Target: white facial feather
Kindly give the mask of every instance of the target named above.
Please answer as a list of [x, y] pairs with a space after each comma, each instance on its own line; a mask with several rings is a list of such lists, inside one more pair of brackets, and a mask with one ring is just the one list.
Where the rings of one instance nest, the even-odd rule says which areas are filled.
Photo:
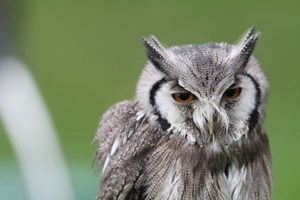
[[198, 128], [203, 132], [210, 135], [213, 134], [214, 128], [214, 116], [217, 117], [218, 121], [217, 122], [219, 123], [227, 130], [229, 126], [229, 119], [227, 113], [223, 108], [218, 105], [217, 105], [212, 101], [204, 99], [200, 100], [198, 100], [198, 102], [194, 104], [194, 108], [193, 119]]
[[254, 85], [250, 78], [245, 76], [242, 76], [240, 80], [241, 80], [241, 82], [240, 86], [242, 89], [241, 94], [239, 98], [238, 103], [233, 113], [234, 117], [237, 119], [245, 120], [246, 121], [253, 110], [254, 110], [256, 101], [255, 98], [256, 94], [256, 90]]
[[155, 83], [164, 77], [162, 73], [155, 68], [149, 62], [145, 67], [145, 68], [141, 76], [138, 84], [136, 90], [136, 98], [140, 104], [142, 110], [147, 111], [153, 111], [154, 108], [152, 106], [149, 101], [149, 92]]
[[176, 106], [172, 97], [172, 95], [170, 92], [170, 88], [169, 84], [164, 84], [159, 91], [156, 96], [157, 108], [163, 117], [168, 120], [169, 123], [173, 125], [177, 124], [181, 124], [182, 125], [186, 119], [185, 118], [185, 117]]

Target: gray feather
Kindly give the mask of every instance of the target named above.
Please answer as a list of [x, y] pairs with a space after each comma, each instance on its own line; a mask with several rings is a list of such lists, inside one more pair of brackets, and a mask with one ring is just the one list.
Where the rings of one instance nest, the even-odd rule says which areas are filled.
[[[106, 200], [110, 199], [121, 200], [214, 200], [270, 200], [272, 184], [269, 142], [263, 127], [268, 90], [268, 82], [257, 61], [252, 55], [259, 36], [251, 27], [237, 44], [219, 43], [209, 43], [201, 45], [185, 45], [166, 48], [153, 36], [148, 39], [143, 39], [149, 61], [146, 65], [138, 82], [135, 100], [121, 102], [111, 107], [102, 117], [95, 138], [99, 143], [95, 156], [95, 160], [103, 169], [100, 189], [97, 195], [96, 200]], [[180, 94], [184, 98], [189, 94], [193, 95], [192, 99], [186, 102], [181, 102], [173, 96]], [[228, 98], [234, 88], [240, 88], [240, 93], [232, 99]]]

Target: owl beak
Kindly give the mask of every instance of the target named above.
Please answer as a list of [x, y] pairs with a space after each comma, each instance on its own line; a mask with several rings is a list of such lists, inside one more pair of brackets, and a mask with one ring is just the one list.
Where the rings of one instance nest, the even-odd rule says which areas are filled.
[[200, 131], [205, 133], [209, 135], [213, 135], [216, 128], [221, 126], [224, 127], [228, 127], [228, 117], [225, 111], [221, 110], [217, 104], [213, 102], [207, 101], [203, 101], [198, 104], [197, 104], [194, 111], [193, 116], [193, 120], [198, 128], [200, 129]]
[[213, 133], [214, 128], [214, 124], [212, 120], [211, 122], [208, 122], [208, 131], [209, 135], [212, 135]]
[[201, 131], [210, 134], [208, 135], [212, 135], [214, 131], [214, 116], [215, 111], [214, 106], [210, 103], [206, 101], [202, 101], [204, 102], [199, 102], [199, 104], [197, 104], [195, 110], [193, 114], [193, 119], [196, 125]]

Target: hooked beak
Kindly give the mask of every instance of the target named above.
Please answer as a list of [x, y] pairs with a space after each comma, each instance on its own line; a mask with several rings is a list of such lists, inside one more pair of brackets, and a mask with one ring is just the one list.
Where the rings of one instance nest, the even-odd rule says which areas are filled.
[[195, 106], [193, 116], [193, 120], [198, 128], [199, 128], [201, 132], [203, 132], [208, 135], [213, 135], [216, 128], [217, 127], [224, 127], [227, 131], [229, 124], [229, 119], [225, 110], [222, 108], [216, 103], [212, 101], [206, 101], [199, 101]]
[[214, 122], [212, 121], [210, 122], [208, 122], [208, 131], [209, 135], [212, 135], [214, 130]]

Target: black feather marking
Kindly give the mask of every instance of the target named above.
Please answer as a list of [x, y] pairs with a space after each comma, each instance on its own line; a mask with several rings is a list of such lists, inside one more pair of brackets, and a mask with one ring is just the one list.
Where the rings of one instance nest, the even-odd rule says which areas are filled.
[[229, 171], [230, 163], [227, 163], [225, 167], [224, 172], [226, 176], [227, 178], [229, 174]]
[[[160, 52], [159, 51], [151, 42], [152, 41], [147, 40], [146, 38], [142, 38], [142, 42], [146, 49], [146, 53], [147, 57], [152, 64], [159, 70], [163, 72], [165, 72], [164, 68], [162, 67], [162, 63], [164, 59]], [[156, 45], [158, 45], [156, 40], [154, 40]]]
[[241, 66], [243, 67], [248, 63], [249, 59], [253, 52], [259, 38], [260, 33], [255, 33], [255, 28], [253, 27], [251, 27], [244, 37], [242, 39], [240, 42], [241, 48], [242, 46], [241, 50], [240, 55], [242, 59], [242, 63]]
[[154, 107], [155, 111], [155, 115], [159, 116], [158, 117], [157, 120], [163, 130], [167, 130], [171, 126], [169, 122], [161, 116], [161, 115], [157, 107], [155, 99], [157, 91], [160, 89], [163, 84], [167, 82], [167, 80], [165, 77], [155, 83], [152, 87], [150, 91], [149, 98], [150, 104]]
[[249, 78], [253, 83], [255, 87], [256, 92], [255, 95], [255, 107], [249, 117], [248, 120], [249, 133], [251, 133], [257, 124], [259, 119], [260, 115], [258, 111], [258, 108], [261, 103], [261, 91], [258, 83], [250, 74], [246, 73], [245, 73], [241, 75], [243, 75]]
[[166, 119], [162, 118], [162, 117], [158, 111], [156, 114], [157, 116], [158, 114], [158, 119], [157, 119], [161, 127], [164, 131], [168, 130], [171, 126], [171, 125]]
[[154, 107], [155, 107], [155, 97], [156, 93], [160, 88], [162, 85], [163, 84], [167, 82], [167, 80], [165, 77], [161, 79], [155, 83], [152, 87], [150, 91], [149, 100], [150, 100], [150, 104]]
[[244, 66], [248, 63], [249, 59], [253, 52], [256, 44], [258, 40], [258, 35], [256, 35], [252, 36], [249, 40], [249, 42], [247, 42], [242, 50], [242, 54], [243, 62], [242, 66]]
[[245, 34], [243, 38], [245, 40], [249, 39], [250, 37], [250, 36], [254, 35], [256, 31], [255, 27], [250, 27]]

